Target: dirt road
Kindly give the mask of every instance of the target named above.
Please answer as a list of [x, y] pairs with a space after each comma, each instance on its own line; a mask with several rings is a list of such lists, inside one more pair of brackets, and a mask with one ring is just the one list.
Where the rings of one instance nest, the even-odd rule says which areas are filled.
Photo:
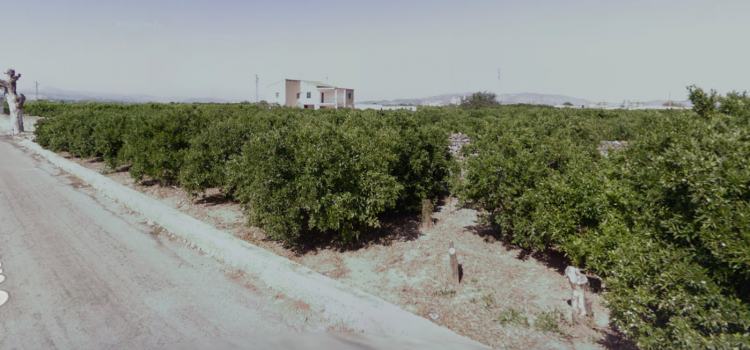
[[9, 300], [0, 307], [0, 349], [142, 349], [215, 337], [244, 336], [256, 333], [325, 329], [315, 317], [302, 313], [263, 291], [219, 271], [220, 264], [172, 241], [134, 214], [127, 214], [115, 204], [102, 199], [92, 190], [73, 178], [23, 152], [6, 139], [0, 137], [0, 261], [5, 279], [0, 285], [0, 289], [9, 293]]

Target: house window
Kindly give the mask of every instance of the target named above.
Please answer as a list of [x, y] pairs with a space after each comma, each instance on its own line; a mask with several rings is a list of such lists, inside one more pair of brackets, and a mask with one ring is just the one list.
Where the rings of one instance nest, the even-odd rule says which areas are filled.
[[348, 99], [350, 99], [351, 101], [352, 97], [352, 93], [350, 93], [352, 92], [348, 93]]
[[297, 93], [296, 95], [298, 100], [300, 97], [300, 93]]
[[306, 95], [308, 99], [311, 98], [311, 92], [307, 92], [307, 95]]
[[279, 92], [276, 93], [276, 98], [280, 97], [279, 96]]
[[321, 93], [321, 103], [324, 103], [324, 93]]

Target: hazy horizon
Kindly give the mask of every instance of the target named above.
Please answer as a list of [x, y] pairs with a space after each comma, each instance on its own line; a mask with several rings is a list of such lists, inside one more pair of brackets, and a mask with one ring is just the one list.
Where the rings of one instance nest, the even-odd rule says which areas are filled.
[[451, 93], [490, 91], [500, 94], [528, 92], [563, 95], [595, 101], [686, 99], [686, 86], [694, 84], [721, 92], [748, 90], [750, 49], [745, 44], [750, 25], [744, 18], [750, 11], [750, 1], [630, 1], [619, 6], [599, 1], [412, 1], [350, 2], [327, 0], [317, 2], [287, 1], [270, 3], [227, 1], [68, 1], [64, 3], [30, 0], [5, 7], [4, 25], [14, 35], [5, 37], [0, 69], [14, 68], [23, 75], [18, 88], [29, 91], [38, 80], [41, 95], [46, 87], [75, 91], [168, 97], [255, 100], [255, 73], [260, 77], [260, 99], [265, 99], [265, 87], [285, 78], [316, 80], [355, 89], [356, 100], [408, 99]]

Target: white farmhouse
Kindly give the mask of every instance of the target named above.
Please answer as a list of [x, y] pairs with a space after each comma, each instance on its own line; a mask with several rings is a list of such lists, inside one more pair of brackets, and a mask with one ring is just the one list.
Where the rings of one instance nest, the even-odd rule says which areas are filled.
[[282, 106], [284, 106], [313, 109], [328, 108], [332, 109], [345, 108], [354, 108], [354, 89], [343, 88], [315, 81], [286, 79], [273, 84], [269, 86], [271, 96], [267, 99], [269, 103], [277, 103]]

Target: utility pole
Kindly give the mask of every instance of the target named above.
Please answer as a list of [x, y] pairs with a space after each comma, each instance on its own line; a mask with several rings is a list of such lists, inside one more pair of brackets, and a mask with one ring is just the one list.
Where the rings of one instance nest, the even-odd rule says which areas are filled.
[[255, 75], [256, 81], [255, 80], [256, 84], [256, 104], [259, 103], [258, 96], [258, 83], [259, 79], [257, 74]]
[[39, 83], [35, 81], [36, 95], [36, 101], [39, 101], [38, 93], [38, 89]]

